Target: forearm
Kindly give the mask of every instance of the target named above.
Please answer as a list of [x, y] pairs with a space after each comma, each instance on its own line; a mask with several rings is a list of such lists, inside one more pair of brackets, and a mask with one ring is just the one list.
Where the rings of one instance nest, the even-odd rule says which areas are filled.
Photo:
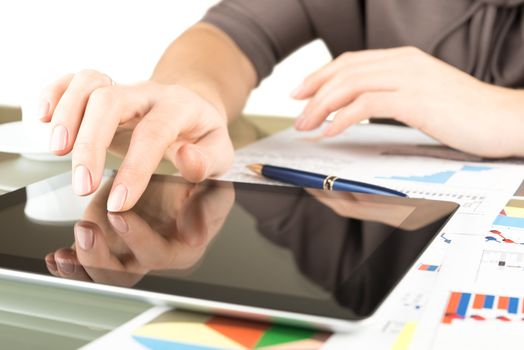
[[524, 157], [524, 138], [521, 136], [524, 131], [524, 90], [518, 89], [513, 90], [507, 89], [507, 105], [501, 105], [501, 109], [506, 109], [508, 114], [507, 120], [499, 120], [499, 123], [503, 124], [507, 131], [507, 136], [499, 135], [500, 138], [506, 139], [509, 144], [508, 150], [509, 156], [520, 157]]
[[199, 23], [190, 28], [171, 44], [162, 56], [153, 73], [151, 80], [165, 84], [179, 84], [191, 89], [213, 104], [219, 111], [230, 120], [240, 114], [251, 91], [256, 86], [256, 73], [254, 67], [248, 59], [225, 33], [213, 26], [205, 23]]

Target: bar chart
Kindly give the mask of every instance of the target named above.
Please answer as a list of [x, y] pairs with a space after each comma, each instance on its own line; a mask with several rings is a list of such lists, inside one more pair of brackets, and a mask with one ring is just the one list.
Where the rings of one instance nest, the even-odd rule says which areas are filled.
[[420, 264], [417, 269], [421, 271], [428, 271], [435, 272], [439, 270], [440, 268], [440, 266], [439, 265], [421, 264]]
[[505, 226], [520, 228], [524, 228], [524, 200], [522, 199], [513, 198], [509, 201], [501, 211], [493, 223], [494, 225]]
[[455, 175], [460, 172], [480, 172], [494, 169], [492, 167], [472, 165], [463, 165], [460, 169], [456, 170], [449, 170], [441, 171], [429, 174], [421, 175], [416, 175], [400, 176], [396, 175], [387, 177], [378, 177], [381, 178], [406, 181], [416, 182], [420, 182], [434, 184], [445, 184]]
[[477, 294], [461, 292], [451, 292], [441, 323], [446, 324], [451, 324], [456, 321], [470, 320], [479, 321], [487, 321], [491, 320], [504, 322], [519, 321], [523, 321], [524, 305], [524, 298], [509, 296], [501, 296], [486, 294]]
[[394, 189], [407, 194], [409, 197], [451, 201], [459, 203], [461, 206], [459, 210], [462, 213], [471, 213], [469, 214], [483, 212], [482, 208], [486, 201], [487, 195], [472, 192], [462, 191], [450, 191], [445, 189], [435, 188], [432, 190], [417, 188], [414, 186], [396, 186], [393, 184], [388, 184], [388, 186]]
[[494, 250], [484, 250], [481, 255], [479, 267], [475, 279], [476, 283], [481, 283], [484, 285], [496, 284], [501, 285], [507, 281], [514, 281], [524, 278], [524, 252], [520, 251]]

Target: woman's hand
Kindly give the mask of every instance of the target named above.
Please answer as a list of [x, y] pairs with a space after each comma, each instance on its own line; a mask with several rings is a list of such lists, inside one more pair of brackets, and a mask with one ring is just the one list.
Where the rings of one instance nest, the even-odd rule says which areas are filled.
[[419, 129], [441, 142], [462, 151], [487, 157], [524, 156], [524, 140], [520, 135], [524, 129], [524, 92], [486, 84], [414, 47], [399, 48], [345, 53], [307, 78], [292, 94], [296, 99], [311, 99], [294, 125], [299, 130], [311, 130], [320, 126], [330, 113], [335, 112], [334, 119], [322, 132], [324, 136], [335, 136], [350, 126], [372, 117], [388, 117]]
[[107, 151], [111, 145], [128, 151], [116, 176], [106, 208], [111, 211], [123, 211], [132, 207], [139, 199], [162, 158], [170, 160], [187, 180], [197, 183], [210, 176], [220, 174], [229, 168], [233, 159], [233, 148], [227, 131], [227, 118], [220, 106], [215, 106], [190, 89], [177, 85], [165, 85], [150, 81], [132, 85], [115, 85], [107, 75], [89, 69], [74, 75], [65, 76], [47, 88], [43, 93], [42, 121], [52, 123], [51, 151], [60, 156], [72, 152], [73, 186], [77, 195], [86, 195], [95, 191], [100, 184]]

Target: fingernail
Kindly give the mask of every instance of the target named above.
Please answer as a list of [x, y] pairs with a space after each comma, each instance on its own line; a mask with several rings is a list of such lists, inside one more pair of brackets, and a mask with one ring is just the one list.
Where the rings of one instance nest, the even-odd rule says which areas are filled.
[[127, 190], [126, 186], [122, 184], [118, 184], [112, 191], [110, 194], [107, 205], [107, 210], [110, 211], [114, 212], [119, 211], [123, 208], [127, 195]]
[[56, 261], [58, 266], [58, 268], [61, 272], [69, 274], [73, 273], [75, 269], [75, 265], [74, 264], [71, 260], [58, 258]]
[[73, 177], [73, 184], [74, 192], [78, 195], [84, 195], [89, 194], [92, 188], [92, 184], [91, 175], [89, 169], [83, 165], [79, 165], [75, 167]]
[[302, 83], [294, 89], [291, 93], [291, 97], [293, 98], [297, 98], [301, 96], [303, 92], [304, 88], [304, 84]]
[[39, 110], [40, 119], [42, 119], [46, 118], [49, 112], [50, 106], [48, 101], [44, 100], [40, 103]]
[[190, 146], [193, 151], [198, 153], [203, 165], [203, 169], [201, 175], [200, 173], [199, 179], [203, 179], [207, 178], [208, 175], [210, 162], [207, 161], [207, 157], [204, 154], [200, 149], [199, 147], [195, 146]]
[[323, 136], [329, 137], [334, 136], [337, 132], [337, 131], [333, 126], [332, 124], [328, 124], [321, 132]]
[[81, 225], [75, 225], [74, 230], [75, 239], [81, 249], [86, 250], [88, 250], [92, 248], [94, 243], [94, 234], [92, 229]]
[[51, 139], [50, 148], [52, 152], [57, 152], [62, 151], [66, 148], [67, 142], [68, 133], [66, 128], [64, 126], [60, 125], [56, 125], [53, 129]]
[[296, 129], [301, 130], [304, 126], [305, 123], [307, 119], [304, 113], [303, 113], [298, 117], [297, 118], [294, 124], [294, 125]]
[[107, 215], [110, 222], [114, 229], [119, 233], [124, 234], [128, 232], [129, 228], [126, 222], [121, 215], [112, 213], [108, 213]]
[[56, 263], [54, 259], [53, 254], [49, 254], [49, 255], [45, 257], [45, 262], [47, 267], [50, 272], [55, 273], [58, 271], [57, 268]]
[[58, 272], [56, 265], [46, 261], [46, 266], [49, 271], [49, 272], [54, 273]]

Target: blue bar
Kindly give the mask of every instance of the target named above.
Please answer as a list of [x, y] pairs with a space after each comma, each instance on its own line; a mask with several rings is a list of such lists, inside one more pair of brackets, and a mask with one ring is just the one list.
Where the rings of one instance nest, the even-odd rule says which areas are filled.
[[498, 216], [495, 221], [494, 224], [495, 225], [508, 226], [513, 227], [524, 228], [524, 218], [505, 216]]
[[438, 268], [438, 266], [436, 265], [429, 265], [427, 269], [429, 271], [436, 271]]
[[487, 295], [485, 296], [484, 307], [486, 309], [492, 309], [494, 304], [494, 296], [492, 295]]
[[464, 165], [461, 170], [464, 171], [477, 171], [477, 172], [490, 170], [494, 168], [486, 166], [478, 166]]
[[380, 178], [400, 180], [408, 181], [412, 181], [428, 183], [440, 184], [444, 184], [456, 173], [453, 171], [444, 171], [433, 174], [421, 176], [402, 176], [380, 177]]
[[465, 318], [465, 317], [470, 299], [471, 297], [471, 293], [462, 293], [457, 310], [457, 314], [462, 317], [460, 318]]
[[173, 340], [167, 340], [148, 337], [140, 336], [133, 336], [133, 339], [141, 345], [148, 349], [157, 350], [215, 350], [219, 348], [200, 345], [184, 343]]
[[517, 314], [518, 304], [519, 301], [518, 298], [514, 297], [510, 297], [509, 299], [508, 312], [511, 314]]

